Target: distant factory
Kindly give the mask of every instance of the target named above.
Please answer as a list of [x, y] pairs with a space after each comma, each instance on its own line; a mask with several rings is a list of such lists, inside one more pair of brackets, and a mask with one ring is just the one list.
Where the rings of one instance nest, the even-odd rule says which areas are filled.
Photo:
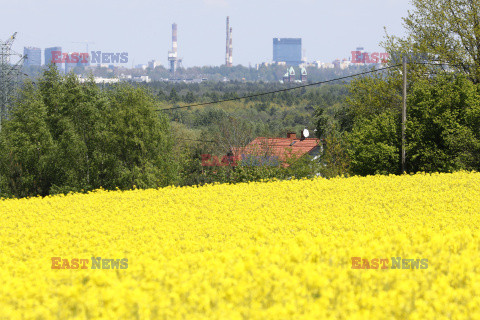
[[[170, 71], [174, 76], [177, 70], [177, 69], [182, 67], [182, 59], [178, 57], [178, 38], [177, 40], [178, 35], [177, 24], [173, 22], [172, 27], [172, 49], [168, 53], [168, 58], [170, 69], [169, 67]], [[225, 66], [229, 67], [233, 67], [233, 40], [232, 33], [233, 29], [230, 25], [230, 19], [228, 15], [226, 18], [226, 38], [225, 61]]]

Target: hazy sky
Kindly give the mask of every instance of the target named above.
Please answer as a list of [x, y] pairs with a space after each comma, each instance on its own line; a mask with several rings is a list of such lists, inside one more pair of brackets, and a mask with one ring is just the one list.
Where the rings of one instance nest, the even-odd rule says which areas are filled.
[[336, 58], [348, 58], [352, 50], [361, 45], [369, 52], [380, 51], [379, 42], [383, 40], [385, 26], [390, 34], [403, 35], [402, 19], [411, 8], [408, 0], [369, 0], [365, 1], [343, 0], [329, 1], [307, 0], [277, 0], [273, 1], [257, 0], [140, 0], [136, 1], [116, 0], [86, 0], [74, 1], [40, 0], [21, 0], [11, 1], [1, 0], [2, 14], [0, 21], [0, 40], [5, 41], [14, 31], [18, 32], [14, 47], [17, 52], [23, 53], [23, 46], [34, 46], [38, 47], [61, 46], [64, 51], [85, 51], [85, 45], [73, 42], [90, 41], [89, 50], [97, 50], [105, 52], [128, 52], [128, 66], [145, 63], [154, 58], [166, 66], [168, 51], [171, 47], [171, 23], [178, 23], [178, 51], [185, 67], [223, 64], [225, 56], [225, 17], [229, 15], [233, 33], [233, 64], [247, 65], [272, 60], [272, 37], [300, 37], [308, 61], [318, 60], [330, 62]]

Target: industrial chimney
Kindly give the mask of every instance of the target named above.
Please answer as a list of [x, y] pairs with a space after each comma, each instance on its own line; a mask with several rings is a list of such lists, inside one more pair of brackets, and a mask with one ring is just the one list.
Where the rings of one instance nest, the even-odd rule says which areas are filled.
[[233, 49], [232, 42], [232, 29], [229, 24], [229, 16], [227, 16], [226, 21], [226, 50], [225, 65], [230, 68], [233, 64], [233, 57], [232, 53]]
[[170, 70], [174, 75], [177, 67], [178, 54], [177, 51], [177, 24], [173, 22], [172, 27], [172, 49], [168, 54], [168, 59], [170, 63]]
[[229, 16], [227, 16], [226, 21], [226, 48], [225, 65], [227, 66], [229, 65], [229, 61], [230, 61], [229, 57], [230, 49], [229, 51], [230, 39], [230, 34], [229, 29], [230, 31], [229, 22]]
[[232, 29], [230, 26], [229, 39], [229, 61], [227, 66], [230, 67], [234, 66], [233, 65], [233, 52], [232, 35]]

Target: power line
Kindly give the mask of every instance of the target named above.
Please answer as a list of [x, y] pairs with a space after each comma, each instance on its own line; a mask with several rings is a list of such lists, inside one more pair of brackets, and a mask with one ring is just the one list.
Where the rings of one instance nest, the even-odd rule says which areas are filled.
[[257, 97], [276, 93], [288, 91], [296, 89], [303, 88], [336, 81], [354, 77], [358, 76], [372, 73], [396, 67], [401, 66], [401, 64], [394, 65], [377, 69], [360, 73], [328, 80], [311, 83], [289, 88], [260, 93], [246, 96], [227, 99], [208, 102], [201, 103], [190, 105], [173, 107], [169, 108], [161, 109], [157, 109], [154, 111], [165, 111], [179, 109], [208, 105], [226, 102], [239, 100]]
[[[299, 86], [291, 88], [287, 88], [279, 90], [256, 94], [247, 96], [228, 99], [198, 104], [186, 106], [176, 107], [156, 110], [156, 111], [169, 110], [197, 106], [201, 106], [210, 104], [221, 103], [221, 102], [237, 100], [264, 95], [271, 94], [279, 92], [291, 90], [304, 87], [316, 85], [323, 83], [331, 82], [360, 75], [371, 73], [403, 65], [403, 64], [399, 64], [386, 67], [361, 73], [343, 77], [314, 83]], [[459, 66], [446, 63], [419, 62], [409, 62], [412, 64], [430, 65], [439, 66], [447, 65], [454, 66]], [[176, 138], [184, 141], [205, 142], [214, 143], [218, 143], [218, 141], [208, 140], [202, 140], [182, 138]], [[441, 62], [441, 60], [430, 60], [436, 62]]]

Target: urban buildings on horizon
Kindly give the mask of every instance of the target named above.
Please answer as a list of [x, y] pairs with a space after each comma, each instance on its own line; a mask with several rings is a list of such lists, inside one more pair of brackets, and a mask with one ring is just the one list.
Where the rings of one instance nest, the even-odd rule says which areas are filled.
[[[44, 53], [44, 64], [47, 65], [48, 65], [53, 62], [53, 56], [52, 52], [56, 51], [57, 52], [62, 52], [62, 47], [48, 47], [50, 48], [45, 48]], [[54, 63], [52, 64], [56, 65], [59, 70], [62, 70], [63, 68], [63, 64], [61, 63]]]
[[25, 57], [24, 61], [24, 65], [27, 66], [41, 66], [41, 56], [42, 52], [40, 48], [34, 47], [24, 47], [24, 57]]
[[[290, 66], [298, 66], [324, 68], [348, 68], [351, 58], [341, 60], [337, 59], [331, 62], [326, 62], [314, 61], [309, 63], [304, 55], [304, 51], [302, 47], [302, 38], [278, 38], [273, 38], [272, 48], [273, 56], [271, 62], [265, 62], [257, 64], [257, 68], [260, 66], [267, 66], [272, 64]], [[171, 72], [174, 76], [177, 69], [182, 67], [182, 59], [178, 54], [178, 27], [176, 23], [172, 23], [172, 49], [168, 51], [168, 66]], [[233, 67], [233, 52], [232, 29], [230, 25], [230, 17], [226, 17], [226, 42], [225, 67]], [[25, 65], [39, 65], [38, 55], [40, 48], [25, 47], [25, 52], [33, 58], [26, 61]], [[153, 60], [145, 64], [132, 65], [132, 68], [141, 69], [154, 68], [161, 65], [158, 61]], [[61, 47], [45, 48], [45, 66], [52, 60], [52, 51], [62, 51]], [[56, 63], [60, 70], [64, 67], [66, 72], [77, 66], [87, 66], [91, 64], [77, 64], [66, 62], [64, 63]], [[99, 68], [103, 64], [97, 64]]]
[[[290, 71], [289, 67], [299, 67], [304, 69], [310, 67], [329, 69], [329, 68], [346, 69], [352, 65], [359, 66], [372, 63], [369, 58], [358, 61], [357, 57], [368, 57], [373, 55], [365, 51], [363, 47], [357, 47], [353, 58], [349, 55], [348, 59], [336, 59], [331, 62], [314, 61], [308, 62], [302, 49], [302, 38], [273, 38], [272, 45], [273, 56], [271, 62], [264, 62], [256, 65], [257, 70], [261, 67], [267, 67], [271, 65], [276, 65], [285, 66]], [[57, 46], [44, 49], [44, 65], [54, 63], [58, 69], [67, 73], [77, 67], [100, 67], [115, 68], [114, 61], [105, 61], [113, 64], [106, 64], [104, 60], [100, 63], [91, 65], [92, 58], [95, 52], [89, 58], [87, 64], [86, 61], [70, 62], [67, 57], [66, 62], [63, 58], [67, 54], [62, 52], [62, 47]], [[168, 66], [173, 76], [178, 68], [182, 68], [182, 59], [178, 55], [177, 23], [172, 23], [172, 48], [168, 53]], [[34, 47], [24, 47], [24, 54], [26, 57], [24, 64], [26, 66], [41, 66], [41, 49]], [[230, 26], [230, 17], [226, 18], [226, 44], [225, 67], [233, 67], [232, 40], [232, 29]], [[138, 64], [134, 66], [132, 62], [132, 68], [145, 70], [147, 69], [154, 69], [162, 64], [156, 60], [152, 60], [145, 64]], [[58, 51], [64, 62], [53, 62], [54, 59], [58, 58]], [[71, 57], [73, 53], [68, 53]], [[96, 52], [100, 55], [99, 51]]]
[[[257, 69], [262, 66], [267, 67], [271, 65], [292, 66], [326, 68], [338, 68], [343, 69], [347, 68], [353, 63], [356, 65], [370, 64], [375, 62], [363, 62], [355, 61], [350, 55], [349, 58], [337, 59], [331, 62], [324, 62], [317, 60], [309, 62], [301, 55], [302, 49], [302, 38], [273, 38], [273, 62], [263, 62], [255, 65]], [[44, 49], [44, 62], [42, 65], [42, 51], [39, 47], [24, 47], [24, 66], [36, 66], [47, 65], [53, 60], [54, 56], [51, 52], [60, 52], [64, 54], [61, 46], [50, 47]], [[90, 66], [90, 60], [86, 63], [80, 60], [77, 62], [55, 63], [60, 70], [66, 69], [67, 72], [75, 67], [84, 66]], [[162, 64], [157, 60], [151, 60], [146, 64], [138, 64], [132, 67], [138, 69], [154, 69]], [[367, 56], [372, 56], [372, 54], [365, 51], [363, 47], [358, 47], [350, 53], [356, 53], [358, 57]], [[176, 64], [182, 60], [175, 57], [177, 59], [171, 59], [170, 67], [174, 67], [172, 71], [178, 67]], [[102, 63], [91, 66], [104, 67], [111, 67], [112, 65]], [[73, 52], [67, 54], [72, 57]]]
[[302, 38], [273, 38], [273, 62], [277, 63], [284, 62], [288, 66], [297, 66], [303, 63], [302, 55]]
[[[276, 65], [308, 67], [325, 68], [337, 68], [344, 69], [349, 67], [353, 62], [356, 66], [373, 63], [369, 58], [358, 61], [357, 56], [353, 58], [349, 55], [348, 59], [336, 59], [331, 62], [313, 61], [307, 62], [302, 45], [302, 38], [278, 38], [273, 38], [272, 47], [273, 56], [271, 62], [264, 62], [256, 65], [257, 69], [262, 66]], [[176, 23], [172, 23], [172, 48], [168, 52], [168, 67], [173, 76], [178, 68], [183, 68], [182, 61], [178, 54], [178, 27]], [[106, 62], [112, 62], [106, 67], [113, 67], [116, 61], [102, 61], [95, 65], [94, 53], [93, 50], [88, 63], [77, 63], [69, 62], [68, 57], [64, 63], [55, 63], [60, 70], [65, 70], [67, 73], [74, 68], [79, 66], [83, 67], [88, 66], [92, 62], [92, 67], [104, 67]], [[230, 25], [230, 16], [226, 17], [226, 45], [225, 62], [224, 66], [229, 67], [233, 67], [233, 52], [232, 29]], [[24, 64], [26, 66], [37, 66], [41, 65], [41, 49], [33, 47], [24, 47], [24, 53], [27, 58]], [[62, 46], [45, 48], [44, 58], [45, 56], [44, 65], [48, 65], [55, 58], [52, 52], [57, 51], [62, 52]], [[162, 64], [156, 60], [152, 60], [145, 64], [138, 64], [134, 66], [133, 62], [131, 67], [137, 69], [154, 69]], [[366, 52], [363, 47], [358, 47], [355, 52], [361, 57], [364, 55], [368, 57], [372, 55]]]

